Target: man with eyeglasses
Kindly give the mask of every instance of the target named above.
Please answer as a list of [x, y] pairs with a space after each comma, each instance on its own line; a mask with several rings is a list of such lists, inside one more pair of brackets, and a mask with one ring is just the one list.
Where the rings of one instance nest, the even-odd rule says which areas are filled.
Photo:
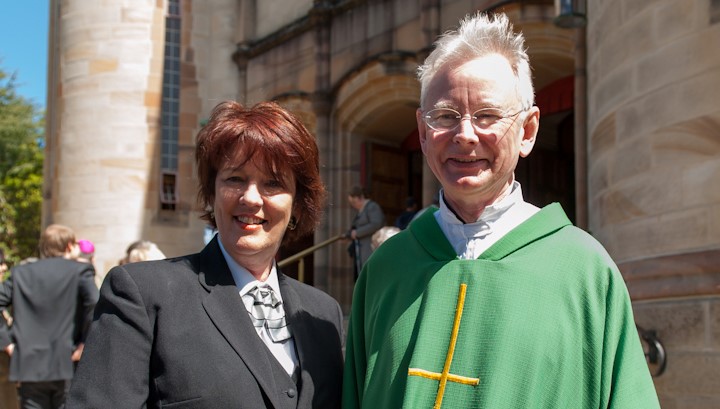
[[558, 203], [540, 209], [524, 201], [514, 172], [519, 158], [530, 154], [538, 132], [539, 110], [535, 105], [530, 68], [522, 34], [515, 34], [507, 16], [478, 14], [464, 18], [458, 30], [444, 35], [419, 70], [421, 85], [421, 105], [417, 112], [420, 143], [429, 166], [442, 185], [439, 209], [427, 212], [377, 250], [365, 266], [355, 288], [347, 342], [343, 408], [659, 408], [658, 401], [634, 323], [630, 300], [621, 273], [601, 245], [585, 232], [573, 226]]

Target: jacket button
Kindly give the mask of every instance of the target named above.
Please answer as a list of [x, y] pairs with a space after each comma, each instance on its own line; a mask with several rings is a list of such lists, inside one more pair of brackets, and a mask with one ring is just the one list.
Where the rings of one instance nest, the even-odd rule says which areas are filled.
[[291, 388], [292, 389], [287, 390], [286, 393], [289, 398], [294, 398], [296, 395], [296, 390]]

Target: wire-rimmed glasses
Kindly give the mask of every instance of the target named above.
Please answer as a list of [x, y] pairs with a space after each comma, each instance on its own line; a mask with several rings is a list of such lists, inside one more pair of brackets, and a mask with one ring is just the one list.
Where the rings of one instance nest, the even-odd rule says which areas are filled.
[[486, 130], [497, 126], [502, 123], [502, 120], [514, 117], [527, 109], [524, 108], [517, 112], [512, 114], [505, 114], [502, 110], [495, 108], [483, 108], [476, 111], [471, 115], [463, 115], [454, 109], [446, 108], [438, 108], [426, 112], [423, 116], [425, 123], [434, 130], [441, 132], [449, 131], [458, 127], [463, 119], [468, 118], [475, 127], [482, 130]]

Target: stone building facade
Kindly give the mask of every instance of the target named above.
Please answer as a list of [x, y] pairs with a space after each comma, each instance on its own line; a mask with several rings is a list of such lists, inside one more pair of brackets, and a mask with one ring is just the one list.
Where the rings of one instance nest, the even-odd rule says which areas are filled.
[[[346, 230], [353, 214], [345, 197], [351, 184], [365, 184], [385, 210], [390, 225], [408, 196], [428, 204], [439, 187], [419, 152], [414, 112], [418, 106], [419, 86], [414, 73], [437, 37], [472, 11], [505, 11], [527, 39], [541, 117], [539, 140], [531, 156], [519, 164], [517, 176], [529, 201], [541, 206], [554, 201], [561, 202], [575, 223], [591, 232], [607, 247], [625, 275], [641, 328], [655, 330], [667, 353], [667, 370], [655, 380], [664, 408], [714, 408], [720, 406], [720, 238], [720, 101], [714, 96], [720, 87], [720, 23], [720, 3], [714, 0], [609, 0], [588, 2], [586, 28], [568, 30], [555, 26], [553, 1], [415, 0], [131, 0], [113, 1], [51, 0], [51, 22], [44, 223], [67, 223], [96, 244], [99, 279], [118, 261], [128, 243], [141, 238], [155, 241], [170, 256], [201, 250], [204, 225], [198, 218], [193, 152], [195, 136], [215, 104], [230, 98], [249, 105], [269, 98], [294, 111], [316, 136], [321, 152], [322, 175], [331, 193], [323, 225], [297, 248], [282, 250], [281, 259], [302, 248], [334, 238]], [[348, 311], [353, 284], [351, 264], [341, 241], [320, 249], [309, 260], [305, 280], [335, 296]]]

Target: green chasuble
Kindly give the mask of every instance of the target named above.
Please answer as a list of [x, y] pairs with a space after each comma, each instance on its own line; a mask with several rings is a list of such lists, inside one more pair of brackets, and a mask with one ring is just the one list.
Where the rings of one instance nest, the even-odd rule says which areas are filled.
[[430, 211], [425, 213], [406, 230], [390, 238], [371, 256], [356, 284], [347, 340], [343, 408], [395, 409], [456, 408], [626, 408], [630, 409], [659, 408], [659, 404], [634, 323], [629, 297], [621, 273], [601, 245], [585, 232], [573, 226], [557, 203], [547, 206], [507, 234], [475, 260], [459, 260]]

